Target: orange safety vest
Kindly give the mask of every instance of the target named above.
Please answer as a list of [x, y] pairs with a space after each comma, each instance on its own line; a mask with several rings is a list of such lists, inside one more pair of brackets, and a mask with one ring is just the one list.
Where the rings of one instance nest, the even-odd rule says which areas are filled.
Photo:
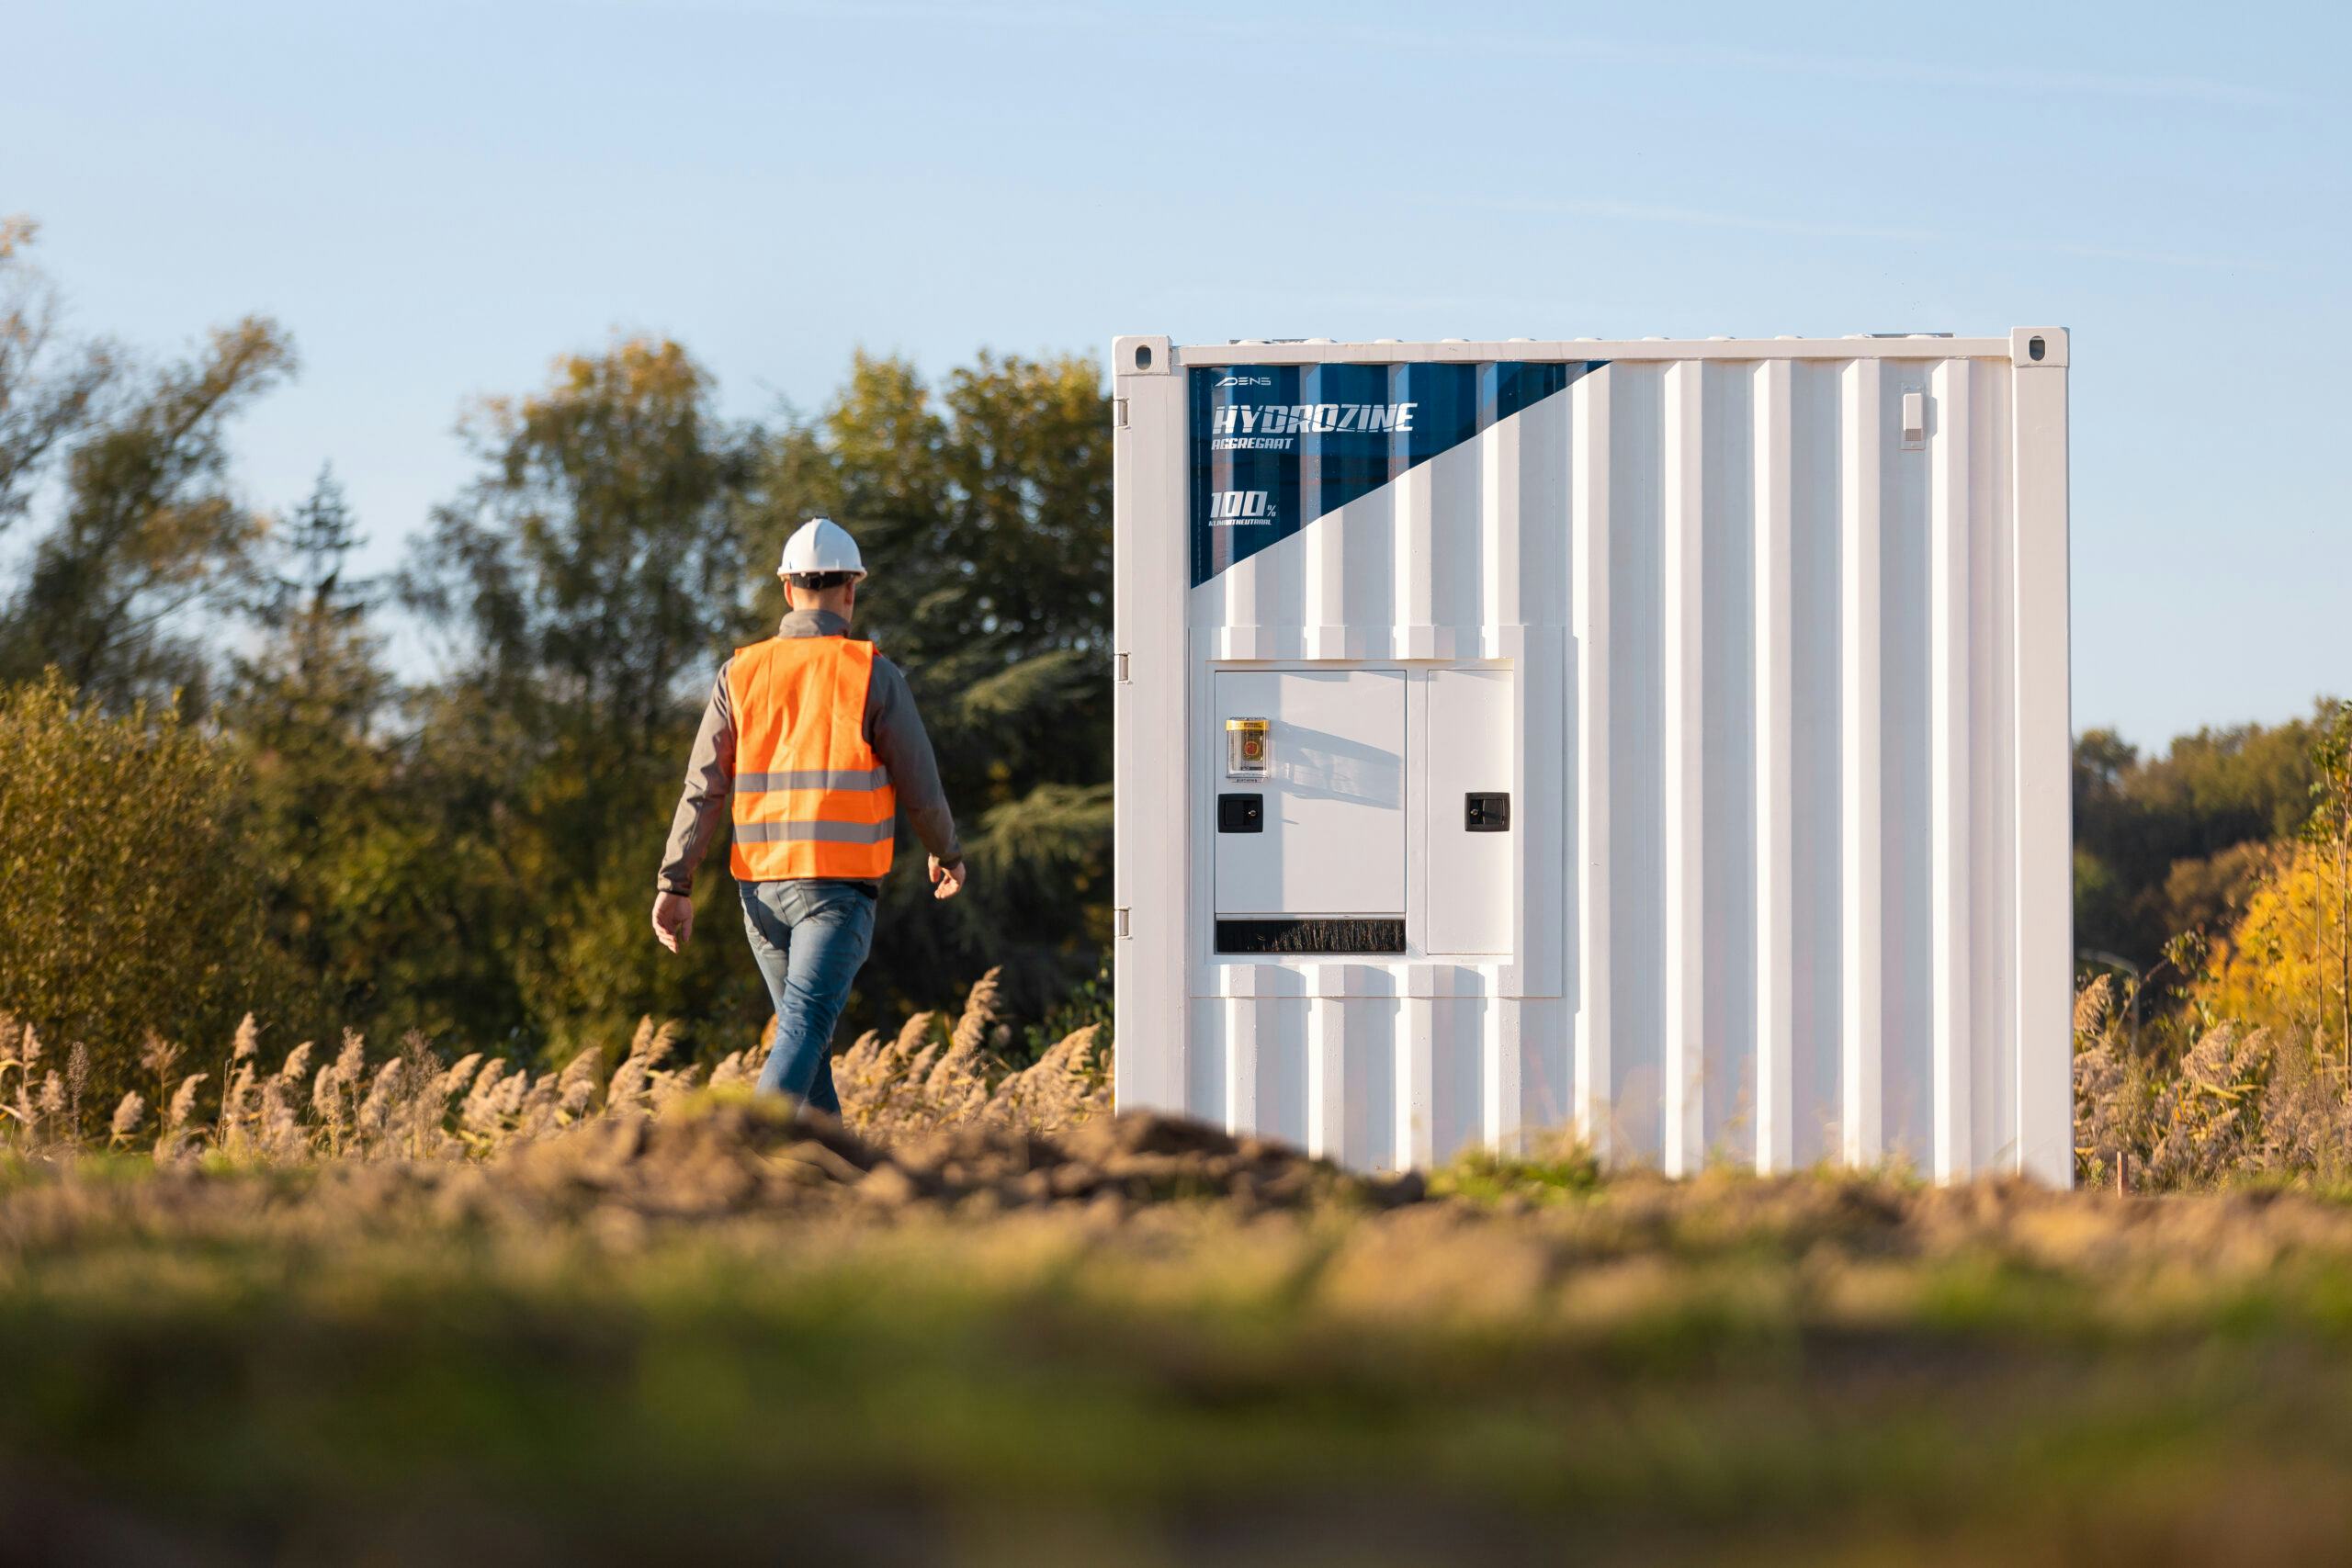
[[837, 636], [774, 638], [737, 650], [727, 675], [737, 736], [730, 808], [733, 829], [730, 867], [739, 882], [818, 878], [879, 879], [893, 864], [896, 798], [885, 769], [864, 736], [863, 724], [876, 653], [875, 645]]

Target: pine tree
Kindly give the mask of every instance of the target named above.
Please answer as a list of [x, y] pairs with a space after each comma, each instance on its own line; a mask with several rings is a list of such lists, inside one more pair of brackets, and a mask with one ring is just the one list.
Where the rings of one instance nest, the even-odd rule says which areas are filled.
[[273, 939], [319, 982], [317, 994], [295, 1009], [315, 1033], [342, 1024], [371, 999], [406, 934], [382, 919], [382, 901], [370, 897], [372, 862], [381, 853], [405, 799], [390, 787], [397, 758], [378, 732], [398, 693], [381, 660], [381, 639], [367, 621], [377, 586], [349, 574], [350, 557], [361, 543], [356, 522], [330, 469], [322, 468], [311, 495], [271, 532], [272, 547], [249, 608], [264, 637], [252, 654], [236, 659], [221, 719], [245, 752], [253, 781], [250, 831], [266, 868], [266, 903]]

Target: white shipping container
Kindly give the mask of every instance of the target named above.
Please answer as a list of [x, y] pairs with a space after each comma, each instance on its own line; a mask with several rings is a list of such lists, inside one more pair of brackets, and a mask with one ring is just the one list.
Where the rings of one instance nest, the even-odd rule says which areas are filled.
[[1761, 1168], [1904, 1157], [1940, 1179], [2012, 1169], [2063, 1186], [2072, 1179], [2066, 333], [2034, 327], [1996, 337], [1425, 344], [1115, 340], [1116, 1095], [1121, 1107], [1172, 1110], [1375, 1169], [1440, 1162], [1473, 1143], [1510, 1150], [1571, 1128], [1608, 1156], [1686, 1172], [1716, 1159]]

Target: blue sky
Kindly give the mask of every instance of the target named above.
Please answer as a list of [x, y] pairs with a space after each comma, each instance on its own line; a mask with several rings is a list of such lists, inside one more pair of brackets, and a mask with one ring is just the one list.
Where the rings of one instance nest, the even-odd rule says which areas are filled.
[[40, 262], [65, 288], [78, 324], [161, 352], [247, 310], [274, 313], [296, 334], [305, 371], [240, 428], [241, 479], [256, 504], [290, 505], [332, 459], [384, 565], [473, 466], [453, 426], [466, 399], [536, 385], [552, 356], [629, 328], [674, 334], [717, 372], [732, 412], [821, 404], [859, 344], [944, 370], [979, 349], [1101, 351], [1112, 334], [1544, 337], [2000, 331], [2052, 321], [2074, 330], [2075, 715], [2148, 743], [2199, 724], [2290, 716], [2323, 689], [2352, 693], [2352, 552], [2341, 375], [2352, 220], [2351, 27], [2340, 7], [1561, 6], [849, 4], [119, 4], [12, 8], [0, 116], [0, 208], [41, 220]]

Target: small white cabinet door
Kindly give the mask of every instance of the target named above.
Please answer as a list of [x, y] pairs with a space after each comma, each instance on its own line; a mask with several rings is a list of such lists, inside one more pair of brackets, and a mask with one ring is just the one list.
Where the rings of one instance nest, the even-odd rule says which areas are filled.
[[[1212, 810], [1216, 913], [1226, 916], [1402, 915], [1405, 910], [1406, 676], [1397, 669], [1340, 671], [1216, 671], [1206, 747], [1215, 793], [1261, 793], [1263, 823], [1258, 831], [1219, 831]], [[1229, 718], [1268, 719], [1267, 777], [1241, 783], [1226, 777], [1226, 722]]]
[[1506, 794], [1512, 790], [1512, 671], [1494, 669], [1439, 669], [1428, 672], [1428, 737], [1424, 801], [1429, 860], [1426, 951], [1433, 954], [1500, 954], [1513, 952], [1512, 870], [1523, 830], [1515, 797], [1505, 830], [1472, 831], [1467, 821], [1467, 796], [1472, 794]]

